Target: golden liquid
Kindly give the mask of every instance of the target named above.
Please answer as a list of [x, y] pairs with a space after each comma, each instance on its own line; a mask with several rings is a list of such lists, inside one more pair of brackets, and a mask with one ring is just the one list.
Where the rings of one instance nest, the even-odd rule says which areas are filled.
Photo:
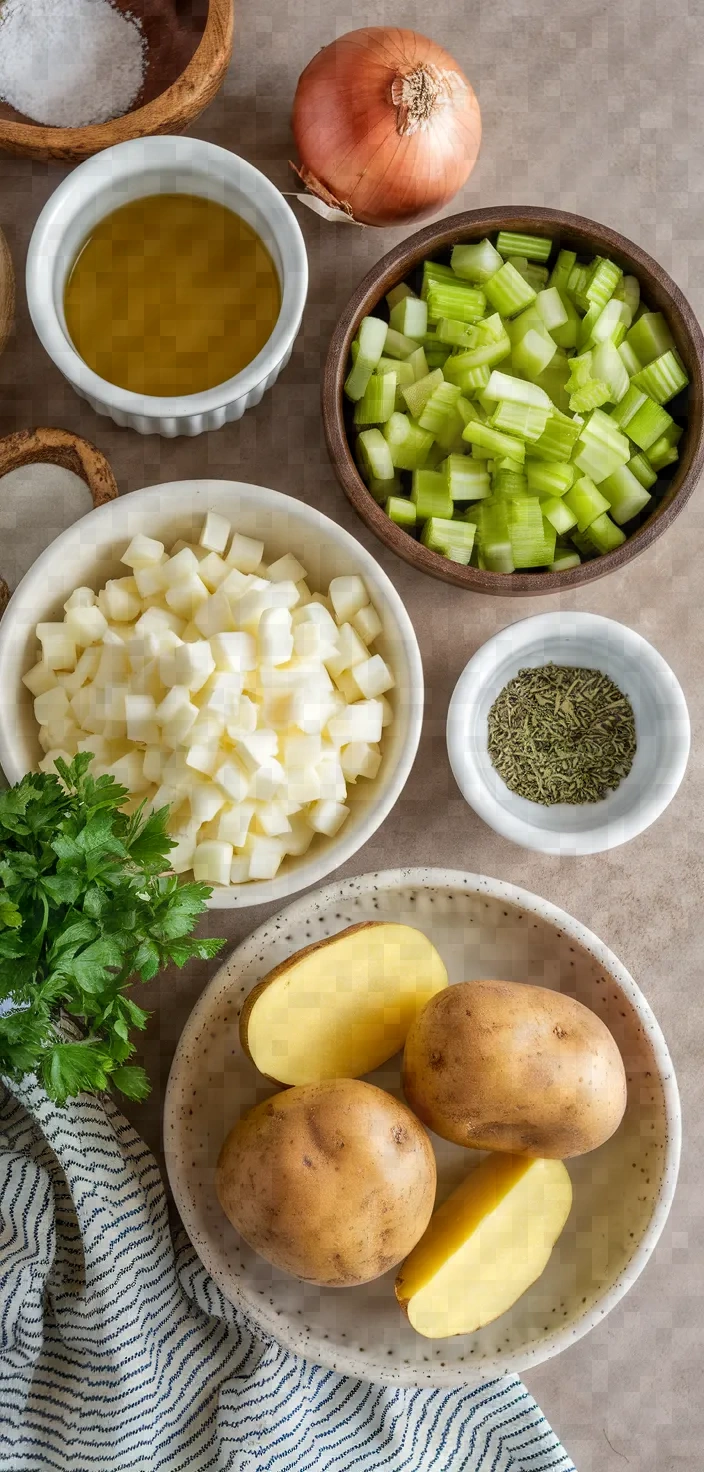
[[182, 194], [160, 194], [137, 199], [105, 217], [85, 241], [69, 274], [64, 301], [66, 324], [76, 350], [91, 369], [111, 384], [145, 395], [172, 396], [195, 394], [225, 382], [250, 363], [268, 340], [279, 315], [281, 294], [278, 276], [270, 254], [255, 231], [235, 213], [210, 199]]

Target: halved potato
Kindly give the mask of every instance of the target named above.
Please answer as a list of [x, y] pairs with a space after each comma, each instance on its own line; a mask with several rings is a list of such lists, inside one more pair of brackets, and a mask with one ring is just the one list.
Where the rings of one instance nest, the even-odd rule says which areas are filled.
[[405, 925], [381, 922], [365, 922], [297, 952], [263, 979], [248, 996], [240, 1018], [240, 1035], [243, 1049], [264, 1075], [281, 1084], [302, 1085], [333, 1078], [360, 1077], [381, 1065], [403, 1047], [409, 1028], [431, 997], [448, 985], [446, 968], [434, 946], [420, 931]]
[[426, 1231], [399, 1270], [394, 1291], [412, 1326], [426, 1338], [439, 1338], [474, 1332], [506, 1312], [542, 1273], [570, 1212], [572, 1197], [571, 1181], [563, 1162], [552, 1159], [532, 1159], [522, 1156], [492, 1154], [485, 1158], [433, 1215]]

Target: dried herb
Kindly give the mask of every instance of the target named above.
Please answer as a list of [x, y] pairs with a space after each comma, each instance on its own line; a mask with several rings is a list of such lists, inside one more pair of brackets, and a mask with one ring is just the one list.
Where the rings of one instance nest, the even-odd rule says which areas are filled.
[[531, 801], [547, 805], [562, 803], [580, 804], [600, 801], [616, 788], [630, 771], [636, 750], [635, 720], [631, 703], [608, 676], [596, 669], [549, 665], [521, 670], [505, 687], [492, 706], [488, 718], [488, 749], [494, 767], [511, 791]]

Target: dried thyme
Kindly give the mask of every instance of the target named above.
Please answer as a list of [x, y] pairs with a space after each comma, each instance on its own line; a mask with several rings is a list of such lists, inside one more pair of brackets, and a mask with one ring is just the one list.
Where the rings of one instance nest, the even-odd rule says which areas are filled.
[[636, 749], [635, 721], [631, 703], [608, 676], [598, 670], [549, 664], [536, 668], [522, 669], [504, 688], [490, 709], [488, 720], [488, 750], [494, 767], [512, 792], [533, 802], [549, 805], [561, 803], [579, 804], [602, 801], [630, 772]]

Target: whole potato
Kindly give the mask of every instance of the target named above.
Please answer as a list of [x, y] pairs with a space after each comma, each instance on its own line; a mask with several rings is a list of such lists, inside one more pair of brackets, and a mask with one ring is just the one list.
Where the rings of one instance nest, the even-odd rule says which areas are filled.
[[452, 985], [432, 998], [409, 1030], [404, 1052], [403, 1089], [411, 1108], [428, 1127], [444, 1138], [467, 1147], [560, 1159], [578, 1155], [597, 1148], [616, 1131], [626, 1107], [626, 1076], [619, 1049], [605, 1024], [584, 1005], [561, 993], [521, 983], [479, 980]]
[[275, 1266], [309, 1282], [334, 1287], [353, 1286], [376, 1278], [401, 1261], [422, 1235], [432, 1214], [436, 1183], [435, 1158], [427, 1134], [407, 1107], [380, 1089], [359, 1080], [335, 1079], [287, 1089], [249, 1111], [230, 1131], [219, 1154], [216, 1185], [219, 1201], [229, 1220], [250, 1246]]

